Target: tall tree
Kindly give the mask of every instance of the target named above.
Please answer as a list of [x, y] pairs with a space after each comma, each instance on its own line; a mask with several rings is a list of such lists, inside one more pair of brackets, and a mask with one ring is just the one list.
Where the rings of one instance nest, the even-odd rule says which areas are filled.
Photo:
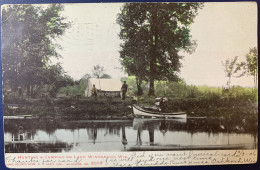
[[63, 10], [63, 6], [59, 4], [53, 4], [48, 6], [30, 5], [5, 5], [2, 11], [2, 52], [3, 74], [3, 80], [4, 86], [9, 86], [15, 91], [19, 87], [26, 88], [28, 94], [32, 94], [33, 91], [44, 84], [50, 83], [47, 75], [51, 73], [49, 61], [51, 57], [60, 57], [56, 50], [59, 46], [52, 41], [61, 36], [69, 25], [69, 23], [65, 22], [65, 18], [59, 14]]
[[235, 58], [225, 60], [225, 62], [222, 62], [222, 64], [224, 68], [224, 72], [226, 73], [226, 77], [228, 77], [227, 83], [226, 83], [229, 89], [231, 85], [231, 79], [237, 71], [236, 67], [237, 63], [237, 57], [238, 59], [237, 55]]
[[242, 73], [240, 73], [239, 77], [244, 76], [253, 76], [254, 80], [254, 85], [255, 89], [257, 87], [258, 77], [258, 52], [256, 47], [250, 49], [248, 54], [246, 56], [246, 61], [237, 64], [237, 71], [242, 71]]
[[[178, 54], [181, 50], [192, 53], [196, 44], [191, 38], [189, 27], [197, 14], [198, 9], [202, 7], [202, 3], [128, 3], [123, 6], [122, 11], [118, 16], [117, 22], [121, 27], [120, 38], [125, 42], [121, 45], [122, 49], [120, 55], [123, 64], [129, 74], [134, 74], [139, 80], [148, 79], [150, 83], [149, 95], [154, 95], [154, 81], [164, 79], [174, 80], [178, 79], [177, 72], [179, 72], [181, 65], [179, 60], [183, 57]], [[138, 63], [142, 63], [139, 66]]]
[[[121, 45], [122, 49], [122, 51], [120, 51], [121, 59], [122, 57], [121, 64], [125, 66], [125, 70], [130, 76], [133, 75], [136, 77], [137, 93], [137, 95], [141, 95], [143, 94], [143, 90], [141, 87], [142, 83], [145, 79], [146, 82], [148, 79], [149, 70], [147, 66], [148, 59], [147, 50], [145, 47], [145, 43], [144, 45], [143, 42], [138, 40], [139, 38], [137, 35], [135, 39], [130, 40], [133, 42], [126, 42], [125, 44]], [[142, 46], [143, 47], [142, 50], [138, 49]]]

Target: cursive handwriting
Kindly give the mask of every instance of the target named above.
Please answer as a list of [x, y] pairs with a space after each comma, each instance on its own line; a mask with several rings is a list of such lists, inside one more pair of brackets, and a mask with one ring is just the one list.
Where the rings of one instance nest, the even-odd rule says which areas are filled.
[[[208, 165], [231, 164], [249, 164], [256, 163], [257, 159], [257, 150], [222, 150], [210, 151], [205, 150], [201, 151], [176, 151], [154, 152], [137, 152], [105, 153], [103, 156], [99, 153], [89, 153], [84, 153], [77, 155], [63, 155], [62, 157], [58, 155], [52, 154], [49, 156], [42, 156], [34, 157], [36, 156], [25, 157], [9, 154], [5, 158], [7, 166], [12, 167], [26, 166], [35, 167], [57, 167], [61, 166], [72, 167], [126, 167], [159, 166], [163, 166], [196, 165]], [[88, 156], [91, 154], [91, 157]]]
[[232, 151], [226, 150], [228, 151], [191, 151], [169, 152], [135, 152], [126, 158], [120, 159], [115, 159], [107, 158], [105, 161], [106, 165], [110, 165], [117, 167], [142, 166], [161, 166], [182, 165], [194, 165], [227, 164], [248, 164], [256, 162], [256, 155], [257, 155], [256, 151], [251, 152], [246, 154], [243, 150], [238, 150]]
[[38, 159], [31, 157], [31, 158], [26, 160], [20, 159], [19, 159], [16, 157], [11, 156], [7, 156], [6, 159], [5, 159], [7, 163], [19, 164], [23, 164], [27, 163], [26, 164], [33, 163], [37, 163], [40, 161]]

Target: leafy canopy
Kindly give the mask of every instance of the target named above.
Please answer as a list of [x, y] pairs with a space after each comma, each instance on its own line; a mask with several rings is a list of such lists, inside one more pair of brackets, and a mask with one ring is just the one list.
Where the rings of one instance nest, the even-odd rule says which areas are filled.
[[[60, 65], [51, 66], [50, 61], [51, 57], [61, 57], [56, 50], [61, 47], [52, 41], [62, 36], [65, 30], [69, 27], [70, 23], [64, 21], [66, 19], [59, 14], [63, 10], [63, 6], [59, 4], [52, 4], [47, 6], [41, 5], [6, 5], [2, 11], [2, 52], [3, 74], [4, 87], [10, 86], [14, 91], [19, 87], [30, 89], [32, 91], [45, 84], [52, 85], [57, 85], [58, 79], [52, 79], [58, 74], [63, 77], [65, 72], [61, 71]], [[53, 71], [58, 68], [60, 71]]]
[[120, 56], [122, 65], [125, 67], [125, 71], [130, 75], [135, 75], [140, 80], [149, 80], [151, 93], [149, 94], [154, 94], [154, 80], [163, 80], [161, 79], [177, 80], [178, 76], [177, 74], [180, 70], [181, 65], [179, 60], [183, 57], [178, 53], [181, 51], [189, 52], [190, 53], [194, 51], [196, 46], [196, 42], [191, 40], [191, 37], [189, 27], [193, 22], [198, 10], [202, 7], [202, 3], [128, 3], [123, 6], [121, 13], [118, 16], [117, 22], [121, 27], [119, 37], [125, 42], [121, 44]]

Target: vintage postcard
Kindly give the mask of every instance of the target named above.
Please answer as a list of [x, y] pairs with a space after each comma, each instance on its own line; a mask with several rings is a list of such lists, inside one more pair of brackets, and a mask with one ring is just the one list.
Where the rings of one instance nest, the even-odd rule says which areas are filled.
[[1, 35], [2, 41], [1, 50], [3, 89], [3, 108], [5, 161], [7, 168], [55, 168], [173, 166], [240, 164], [253, 164], [257, 162], [258, 147], [258, 60], [257, 37], [257, 4], [253, 2], [239, 2], [199, 3], [93, 3], [51, 4], [6, 4], [1, 6]]

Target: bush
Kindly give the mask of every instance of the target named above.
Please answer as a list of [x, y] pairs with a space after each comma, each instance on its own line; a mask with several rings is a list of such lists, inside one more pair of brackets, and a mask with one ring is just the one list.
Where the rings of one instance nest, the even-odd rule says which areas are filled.
[[[127, 86], [128, 84], [128, 88], [127, 95], [130, 96], [134, 96], [136, 95], [138, 90], [137, 91], [136, 78], [135, 76], [130, 76], [121, 80], [123, 81], [121, 82], [126, 81]], [[143, 81], [141, 85], [141, 87], [144, 91], [145, 92], [146, 90], [147, 82]]]
[[235, 86], [229, 89], [220, 88], [220, 87], [198, 86], [188, 85], [182, 82], [175, 82], [161, 81], [157, 81], [155, 84], [155, 91], [156, 96], [166, 97], [171, 98], [177, 98], [181, 99], [192, 98], [205, 98], [215, 100], [215, 99], [224, 98], [230, 98], [234, 100], [243, 101], [257, 102], [258, 100], [258, 89], [239, 87], [241, 86]]
[[222, 92], [222, 96], [225, 97], [231, 98], [242, 101], [246, 101], [251, 100], [249, 101], [254, 102], [258, 101], [258, 89], [250, 88], [245, 88], [238, 86], [233, 86], [232, 88], [228, 89], [223, 89]]
[[60, 89], [57, 96], [74, 96], [78, 95], [85, 96], [86, 82], [86, 80], [85, 79], [81, 79], [78, 84], [76, 84], [72, 86], [70, 86], [64, 87]]
[[201, 96], [202, 95], [201, 93], [196, 86], [188, 85], [182, 82], [175, 82], [161, 81], [157, 81], [155, 84], [155, 91], [157, 96], [164, 96], [170, 98], [181, 98], [179, 99], [188, 98], [196, 98]]

